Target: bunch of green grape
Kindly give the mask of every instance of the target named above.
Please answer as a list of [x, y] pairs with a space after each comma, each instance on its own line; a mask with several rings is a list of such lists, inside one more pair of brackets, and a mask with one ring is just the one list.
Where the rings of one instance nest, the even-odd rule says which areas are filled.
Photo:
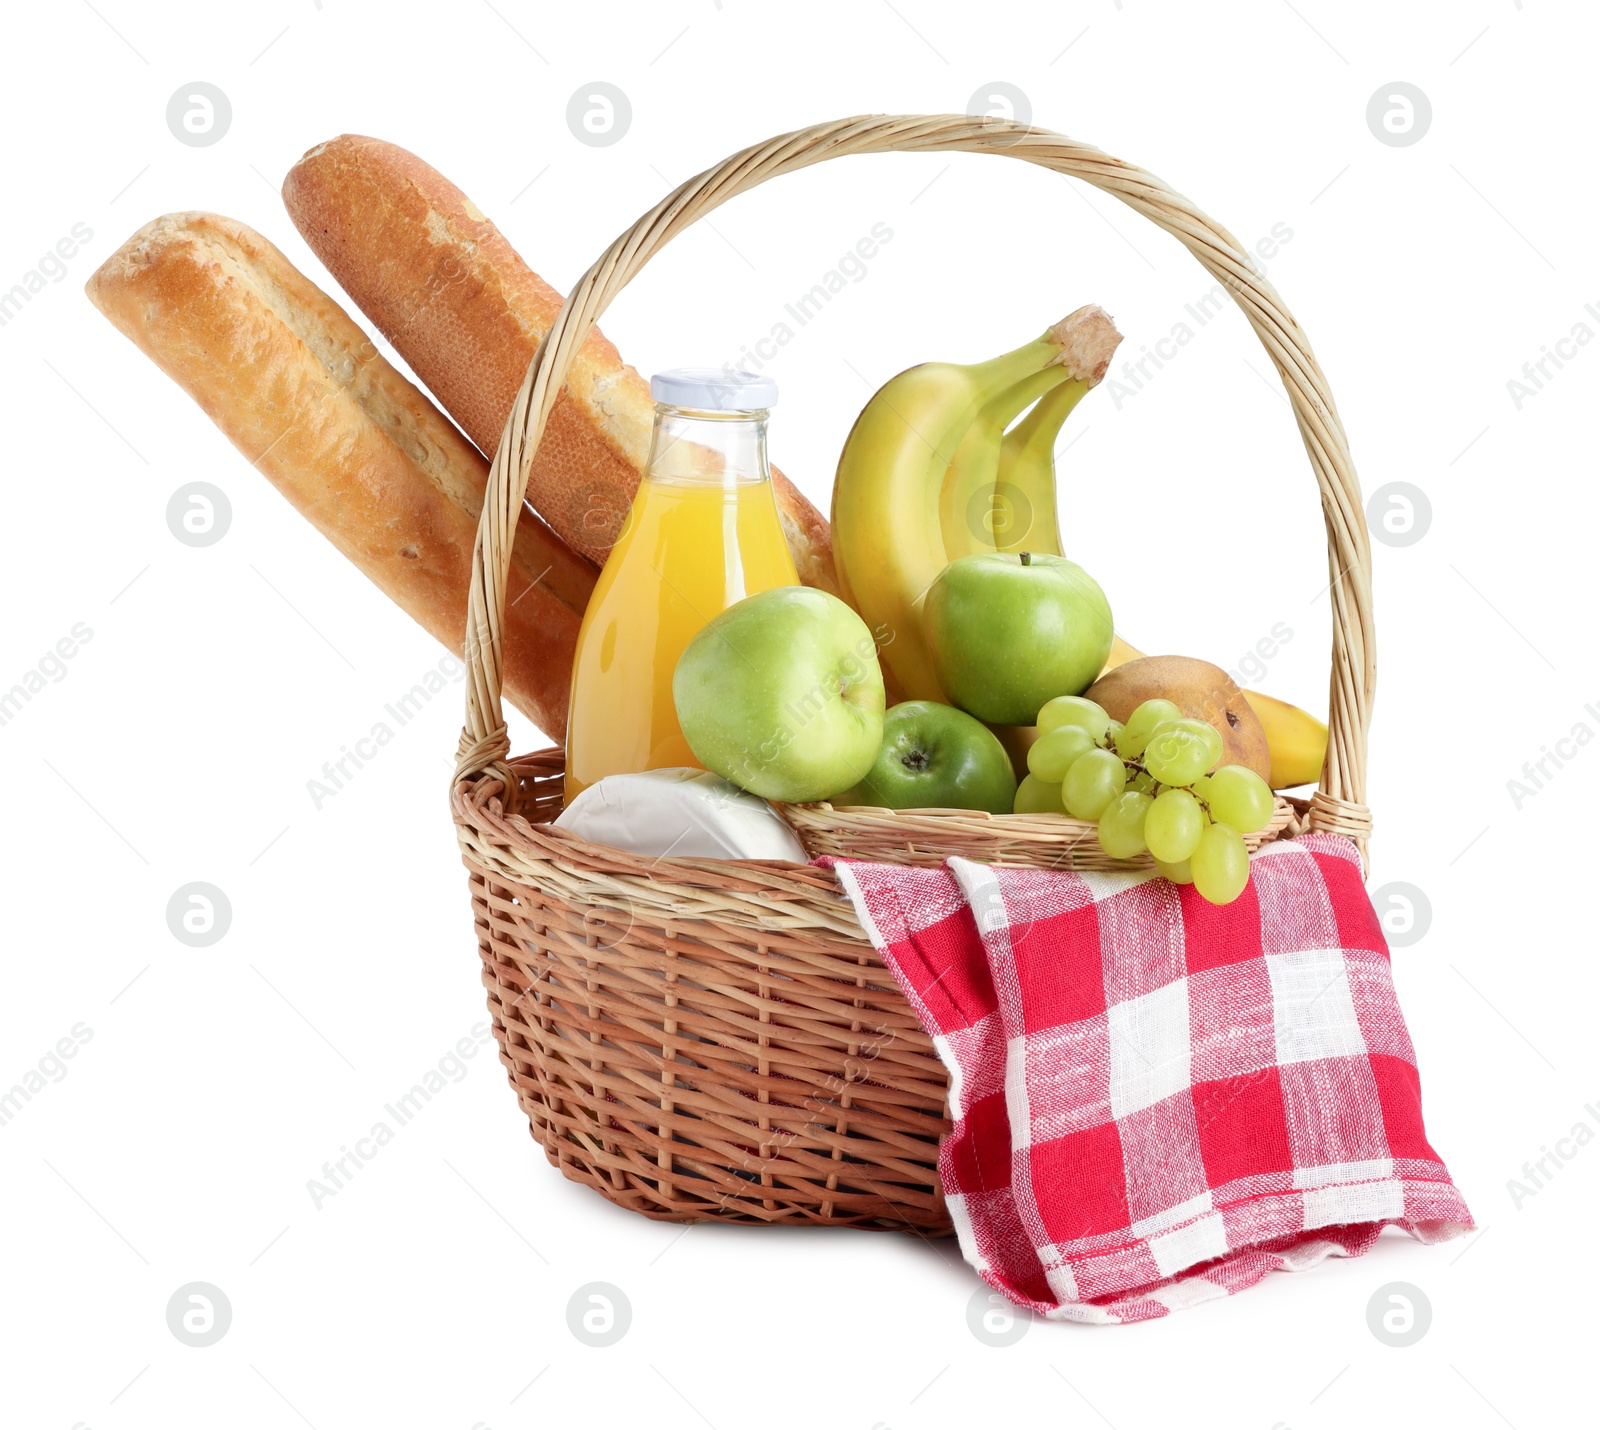
[[1231, 903], [1248, 883], [1248, 855], [1243, 836], [1266, 827], [1275, 809], [1271, 788], [1253, 771], [1241, 765], [1218, 765], [1224, 749], [1221, 734], [1206, 721], [1187, 718], [1169, 699], [1149, 699], [1134, 710], [1125, 724], [1112, 720], [1101, 706], [1081, 696], [1051, 699], [1038, 713], [1039, 736], [1028, 753], [1029, 774], [1016, 790], [1015, 813], [1061, 813], [1097, 823], [1100, 847], [1112, 858], [1131, 859], [1148, 850], [1161, 874], [1176, 883], [1191, 884], [1209, 903]]

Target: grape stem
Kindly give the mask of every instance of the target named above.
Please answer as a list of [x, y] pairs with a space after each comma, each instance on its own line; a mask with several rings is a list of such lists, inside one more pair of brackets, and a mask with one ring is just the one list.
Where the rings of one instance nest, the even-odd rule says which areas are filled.
[[[1212, 818], [1209, 802], [1187, 786], [1167, 786], [1150, 776], [1154, 782], [1152, 797], [1167, 789], [1186, 789], [1205, 812], [1208, 819]], [[1150, 773], [1138, 757], [1123, 757], [1119, 753], [1118, 757], [1127, 768], [1141, 774]], [[1110, 745], [1102, 744], [1098, 747], [1117, 753]]]

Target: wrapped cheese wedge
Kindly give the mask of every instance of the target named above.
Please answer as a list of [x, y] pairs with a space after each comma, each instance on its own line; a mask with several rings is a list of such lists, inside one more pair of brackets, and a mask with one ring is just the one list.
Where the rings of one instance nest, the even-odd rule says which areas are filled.
[[639, 773], [613, 774], [586, 788], [556, 820], [556, 825], [590, 842], [613, 846], [633, 853], [661, 857], [772, 860], [805, 863], [809, 857], [794, 832], [764, 800], [707, 771], [688, 768], [668, 768]]

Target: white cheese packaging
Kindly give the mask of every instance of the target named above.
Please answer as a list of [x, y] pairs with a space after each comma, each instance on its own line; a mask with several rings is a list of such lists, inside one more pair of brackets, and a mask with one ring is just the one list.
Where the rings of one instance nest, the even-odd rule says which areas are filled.
[[809, 857], [795, 834], [766, 801], [709, 772], [690, 768], [671, 768], [607, 776], [583, 791], [554, 823], [588, 841], [648, 856], [769, 860], [806, 863]]

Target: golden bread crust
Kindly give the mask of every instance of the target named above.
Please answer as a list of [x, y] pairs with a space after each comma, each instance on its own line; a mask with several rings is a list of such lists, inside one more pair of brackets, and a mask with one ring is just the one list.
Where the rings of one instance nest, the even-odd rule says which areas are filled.
[[[332, 275], [382, 332], [482, 452], [492, 456], [535, 350], [561, 309], [562, 296], [527, 266], [496, 227], [460, 189], [418, 157], [391, 143], [345, 134], [309, 150], [284, 180], [283, 195], [292, 220]], [[601, 563], [621, 527], [646, 464], [653, 411], [648, 385], [596, 328], [580, 351], [550, 417], [530, 474], [527, 497], [539, 513], [573, 548]], [[773, 483], [786, 535], [802, 581], [837, 593], [827, 521], [776, 468]]]

